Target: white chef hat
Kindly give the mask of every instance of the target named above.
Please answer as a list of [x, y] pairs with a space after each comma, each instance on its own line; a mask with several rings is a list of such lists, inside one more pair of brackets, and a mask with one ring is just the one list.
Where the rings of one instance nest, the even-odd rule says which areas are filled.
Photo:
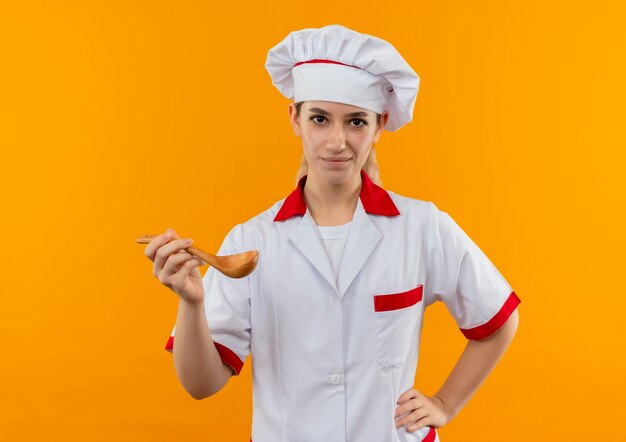
[[374, 36], [357, 32], [340, 25], [335, 24], [317, 28], [309, 28], [291, 32], [285, 39], [269, 50], [265, 66], [270, 75], [272, 82], [284, 96], [297, 102], [309, 100], [333, 101], [364, 108], [380, 114], [385, 110], [390, 114], [385, 130], [395, 131], [412, 120], [414, 106], [419, 86], [419, 76], [409, 65], [392, 45], [386, 41]]

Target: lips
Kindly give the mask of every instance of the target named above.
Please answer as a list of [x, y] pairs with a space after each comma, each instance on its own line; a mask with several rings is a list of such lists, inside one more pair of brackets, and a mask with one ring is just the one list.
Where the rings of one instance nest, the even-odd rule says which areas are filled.
[[327, 167], [331, 169], [343, 169], [348, 167], [350, 162], [351, 158], [326, 158], [322, 159], [325, 161]]

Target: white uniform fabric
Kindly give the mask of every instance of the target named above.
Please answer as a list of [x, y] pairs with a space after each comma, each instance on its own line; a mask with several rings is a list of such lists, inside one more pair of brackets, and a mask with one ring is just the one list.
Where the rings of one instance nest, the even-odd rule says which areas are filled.
[[[349, 230], [337, 279], [333, 274], [331, 265], [302, 195], [306, 175], [289, 196], [258, 215], [231, 228], [217, 254], [224, 255], [255, 249], [260, 251], [258, 267], [251, 275], [240, 279], [229, 278], [209, 267], [204, 277], [206, 317], [216, 346], [223, 359], [238, 375], [247, 356], [252, 354], [253, 398], [252, 441], [257, 442], [297, 441], [362, 442], [438, 441], [436, 431], [428, 427], [418, 432], [409, 432], [393, 425], [397, 398], [414, 384], [425, 307], [438, 300], [444, 302], [461, 330], [470, 339], [483, 339], [501, 327], [520, 301], [509, 285], [488, 258], [447, 213], [438, 209], [434, 203], [400, 195], [377, 186], [362, 172], [362, 188]], [[165, 348], [172, 351], [174, 340], [174, 329]]]

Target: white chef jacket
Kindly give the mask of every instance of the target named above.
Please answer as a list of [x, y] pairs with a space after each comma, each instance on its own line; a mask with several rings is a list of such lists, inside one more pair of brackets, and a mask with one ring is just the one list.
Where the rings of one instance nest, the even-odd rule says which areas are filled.
[[[362, 186], [347, 238], [338, 275], [335, 279], [318, 231], [303, 198], [305, 175], [291, 194], [256, 216], [231, 228], [217, 254], [224, 255], [259, 249], [259, 265], [248, 277], [238, 279], [228, 278], [210, 267], [203, 277], [206, 317], [216, 347], [224, 362], [238, 375], [247, 356], [252, 354], [253, 400], [252, 442], [373, 442], [438, 441], [435, 428], [427, 427], [415, 432], [407, 432], [404, 427], [395, 428], [394, 415], [399, 395], [414, 385], [425, 308], [437, 300], [444, 302], [463, 334], [469, 339], [483, 339], [499, 329], [521, 301], [490, 260], [446, 212], [439, 210], [434, 203], [403, 196], [376, 186], [362, 170]], [[173, 350], [175, 325], [165, 349]]]

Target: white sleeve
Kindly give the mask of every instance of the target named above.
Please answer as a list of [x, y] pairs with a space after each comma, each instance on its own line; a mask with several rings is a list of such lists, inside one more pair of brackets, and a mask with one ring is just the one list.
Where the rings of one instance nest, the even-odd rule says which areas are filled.
[[[239, 278], [230, 278], [217, 271], [210, 266], [203, 277], [203, 284], [205, 292], [204, 308], [207, 322], [217, 350], [223, 361], [231, 367], [237, 376], [240, 372], [246, 358], [250, 352], [250, 276]], [[225, 238], [219, 250], [217, 255], [227, 255], [244, 252], [243, 227], [239, 224], [232, 228]], [[171, 352], [173, 348], [175, 325], [164, 349]]]
[[425, 287], [425, 298], [427, 305], [438, 300], [442, 300], [467, 339], [481, 340], [491, 335], [505, 323], [521, 301], [498, 270], [483, 252], [446, 212], [439, 210], [434, 203], [430, 202], [430, 215], [428, 231], [427, 273]]

